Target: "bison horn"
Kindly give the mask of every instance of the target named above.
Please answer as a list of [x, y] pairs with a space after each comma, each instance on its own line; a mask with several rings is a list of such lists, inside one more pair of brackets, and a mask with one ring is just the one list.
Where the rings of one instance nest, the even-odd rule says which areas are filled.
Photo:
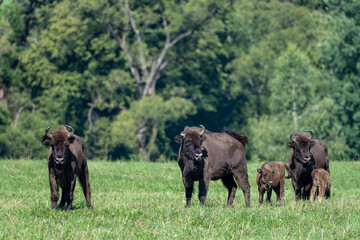
[[202, 136], [203, 135], [205, 131], [205, 127], [203, 125], [199, 125], [202, 129], [200, 132], [200, 136]]
[[290, 134], [290, 140], [293, 141], [292, 136], [295, 131], [295, 128]]
[[304, 132], [309, 132], [311, 136], [311, 140], [313, 137], [313, 132], [311, 130], [307, 130]]
[[75, 131], [74, 128], [69, 125], [64, 125], [72, 131], [68, 134], [68, 138], [72, 137], [73, 136]]
[[51, 138], [51, 134], [47, 131], [49, 131], [49, 129], [53, 126], [52, 125], [48, 126], [45, 130], [45, 135]]

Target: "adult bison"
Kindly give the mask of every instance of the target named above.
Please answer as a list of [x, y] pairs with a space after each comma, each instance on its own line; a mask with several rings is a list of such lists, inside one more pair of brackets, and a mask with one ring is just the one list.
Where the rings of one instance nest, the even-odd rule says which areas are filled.
[[[182, 172], [182, 177], [186, 192], [186, 206], [190, 207], [194, 181], [199, 181], [199, 197], [200, 203], [202, 206], [205, 202], [210, 180], [216, 180], [221, 179], [223, 183], [228, 190], [228, 195], [227, 206], [232, 205], [238, 184], [244, 193], [246, 206], [250, 207], [250, 185], [248, 179], [247, 168], [245, 154], [245, 145], [248, 141], [248, 137], [231, 130], [226, 130], [220, 133], [207, 131], [201, 124], [200, 127], [185, 127], [180, 136], [175, 136], [175, 141], [180, 144], [178, 159], [178, 164]], [[235, 182], [233, 177], [235, 177], [237, 184]]]
[[[59, 198], [59, 185], [62, 189], [62, 195], [59, 207], [63, 207], [67, 203], [66, 211], [70, 211], [72, 209], [73, 195], [75, 187], [76, 179], [78, 176], [82, 186], [86, 201], [87, 207], [91, 208], [91, 192], [88, 169], [86, 159], [85, 146], [81, 139], [76, 135], [74, 134], [74, 130], [71, 126], [67, 125], [65, 126], [60, 126], [51, 134], [48, 132], [51, 126], [47, 127], [45, 131], [45, 135], [43, 137], [42, 144], [46, 146], [50, 146], [48, 157], [49, 180], [51, 192], [52, 209], [57, 209], [57, 202]], [[66, 128], [67, 126], [71, 131], [70, 133]]]
[[326, 145], [321, 140], [313, 138], [313, 132], [308, 130], [310, 135], [302, 132], [298, 132], [292, 131], [290, 137], [291, 142], [288, 142], [288, 147], [293, 149], [290, 155], [289, 166], [293, 173], [292, 183], [295, 193], [295, 200], [304, 199], [308, 199], [310, 195], [310, 192], [312, 184], [312, 180], [311, 173], [314, 168], [322, 168], [330, 173], [329, 166], [328, 151]]

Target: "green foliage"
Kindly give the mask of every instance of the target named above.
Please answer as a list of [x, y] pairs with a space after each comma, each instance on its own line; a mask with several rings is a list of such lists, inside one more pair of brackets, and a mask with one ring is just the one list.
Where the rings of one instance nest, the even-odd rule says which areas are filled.
[[44, 135], [44, 131], [48, 123], [46, 119], [41, 115], [37, 114], [33, 114], [27, 111], [23, 111], [19, 119], [20, 119], [17, 126], [11, 126], [6, 128], [4, 132], [0, 132], [0, 158], [22, 158], [27, 157], [34, 158], [40, 156], [40, 155], [45, 156], [48, 149], [41, 144], [42, 136]]
[[[21, 123], [27, 115], [41, 118], [42, 129], [51, 124], [71, 124], [85, 141], [89, 158], [162, 160], [176, 157], [178, 146], [172, 139], [187, 125], [203, 125], [211, 131], [219, 131], [230, 127], [250, 136], [252, 148], [260, 152], [247, 151], [248, 156], [254, 159], [274, 158], [287, 141], [285, 136], [293, 129], [302, 130], [310, 129], [327, 144], [332, 158], [358, 158], [360, 146], [360, 105], [358, 76], [360, 69], [360, 20], [358, 12], [360, 4], [355, 0], [345, 2], [312, 0], [270, 1], [256, 0], [230, 1], [226, 0], [132, 1], [81, 0], [71, 1], [4, 0], [0, 8], [0, 87], [3, 95], [0, 101], [0, 133], [15, 136], [27, 131]], [[24, 153], [12, 155], [3, 147], [3, 157], [19, 156]], [[269, 157], [262, 149], [270, 144]], [[149, 89], [144, 91], [150, 81]], [[7, 136], [1, 140], [7, 142]]]
[[[300, 116], [310, 105], [317, 101], [317, 96], [315, 95], [316, 87], [316, 77], [315, 72], [306, 56], [294, 46], [292, 44], [278, 59], [275, 66], [274, 75], [270, 82], [270, 86], [271, 96], [270, 95], [272, 113], [276, 114], [285, 113], [289, 114], [293, 111], [297, 111]], [[294, 109], [294, 104], [296, 105], [296, 109]]]
[[8, 126], [11, 122], [11, 114], [9, 110], [7, 108], [6, 104], [0, 102], [0, 133], [2, 133], [5, 131], [7, 124]]
[[335, 103], [332, 99], [328, 98], [324, 98], [316, 104], [312, 106], [299, 122], [300, 129], [306, 130], [310, 129], [314, 130], [314, 137], [323, 140], [326, 144], [329, 151], [329, 159], [341, 159], [346, 158], [349, 154], [350, 149], [346, 142], [342, 140], [345, 139], [345, 133], [340, 121], [338, 119], [336, 115], [337, 111], [337, 107]]
[[[150, 134], [147, 138], [146, 147], [147, 152], [143, 154], [144, 159], [153, 160], [157, 158], [162, 154], [168, 154], [169, 150], [169, 146], [156, 144], [162, 141], [160, 132], [163, 132], [167, 122], [175, 122], [190, 115], [195, 113], [195, 107], [192, 102], [181, 98], [175, 97], [168, 100], [165, 100], [158, 96], [153, 96], [151, 97], [146, 97], [139, 101], [133, 102], [128, 110], [124, 110], [116, 117], [111, 126], [111, 136], [112, 148], [115, 149], [121, 147], [125, 149], [111, 157], [114, 158], [129, 157], [131, 153], [136, 153], [138, 148], [138, 139], [136, 134], [139, 131], [138, 126], [151, 129]], [[162, 137], [166, 137], [163, 133]]]
[[291, 150], [286, 145], [289, 140], [289, 135], [292, 130], [291, 123], [291, 119], [282, 119], [278, 117], [272, 117], [264, 115], [259, 119], [254, 119], [250, 120], [251, 124], [249, 127], [250, 134], [249, 135], [249, 147], [246, 149], [251, 149], [251, 160], [256, 161], [264, 162], [273, 161], [282, 161], [287, 162], [289, 158]]
[[68, 212], [61, 210], [52, 211], [51, 206], [47, 167], [44, 154], [42, 161], [16, 160], [0, 161], [2, 172], [0, 176], [0, 238], [9, 239], [41, 239], [64, 238], [89, 239], [222, 239], [262, 239], [266, 238], [277, 239], [355, 239], [360, 235], [359, 208], [360, 202], [358, 192], [360, 185], [358, 180], [359, 162], [330, 161], [332, 186], [331, 198], [322, 202], [295, 202], [293, 189], [290, 180], [285, 180], [285, 206], [274, 207], [276, 196], [272, 195], [273, 207], [258, 206], [258, 193], [255, 181], [257, 169], [262, 163], [252, 162], [248, 164], [249, 181], [251, 186], [251, 208], [245, 208], [244, 197], [238, 188], [233, 207], [226, 207], [227, 192], [221, 181], [211, 181], [205, 206], [200, 208], [197, 196], [197, 182], [190, 210], [185, 207], [185, 191], [181, 178], [181, 172], [176, 162], [160, 163], [118, 161], [118, 162], [88, 161], [93, 209], [87, 209], [81, 186], [77, 182], [74, 195], [74, 211]]

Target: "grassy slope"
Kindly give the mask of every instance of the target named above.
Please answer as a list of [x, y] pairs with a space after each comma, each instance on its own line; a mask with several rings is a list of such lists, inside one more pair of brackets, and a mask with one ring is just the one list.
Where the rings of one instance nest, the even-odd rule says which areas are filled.
[[[223, 187], [221, 181], [211, 182], [205, 208], [198, 206], [197, 189], [194, 194], [192, 207], [185, 210], [185, 194], [181, 179], [181, 174], [176, 162], [162, 163], [134, 162], [119, 162], [89, 161], [89, 167], [93, 209], [87, 210], [79, 182], [76, 186], [74, 204], [77, 210], [67, 213], [61, 210], [51, 211], [50, 194], [48, 183], [47, 169], [45, 160], [38, 161], [22, 160], [2, 160], [0, 164], [1, 173], [0, 180], [0, 238], [43, 239], [59, 238], [94, 239], [105, 238], [136, 239], [140, 238], [151, 239], [238, 239], [242, 237], [248, 239], [263, 239], [267, 238], [280, 239], [325, 239], [360, 238], [360, 181], [357, 181], [360, 170], [360, 162], [330, 162], [332, 182], [332, 198], [322, 203], [295, 202], [290, 180], [286, 180], [286, 205], [278, 208], [257, 205], [258, 194], [255, 182], [256, 168], [262, 164], [256, 163], [248, 163], [249, 179], [251, 186], [251, 208], [246, 209], [242, 192], [238, 191], [233, 207], [226, 208], [227, 190]], [[275, 194], [271, 198], [275, 203]]]

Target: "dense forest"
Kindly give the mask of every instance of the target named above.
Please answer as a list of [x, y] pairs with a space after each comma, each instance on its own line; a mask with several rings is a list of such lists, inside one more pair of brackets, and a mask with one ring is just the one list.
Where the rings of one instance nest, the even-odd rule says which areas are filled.
[[360, 144], [360, 0], [286, 0], [280, 1], [240, 0], [1, 0], [0, 13], [0, 158], [45, 158], [47, 150], [40, 142], [46, 126], [53, 125], [52, 131], [60, 124], [71, 124], [86, 143], [88, 158], [113, 159], [138, 159], [150, 161], [163, 161], [176, 158], [178, 147], [174, 139], [185, 127], [203, 125], [211, 132], [230, 128], [249, 136], [250, 141], [247, 147], [248, 159], [264, 161], [280, 160], [287, 161], [290, 151], [286, 146], [291, 130], [303, 131], [309, 129], [314, 132], [314, 137], [322, 139], [328, 145], [330, 160], [359, 159]]

